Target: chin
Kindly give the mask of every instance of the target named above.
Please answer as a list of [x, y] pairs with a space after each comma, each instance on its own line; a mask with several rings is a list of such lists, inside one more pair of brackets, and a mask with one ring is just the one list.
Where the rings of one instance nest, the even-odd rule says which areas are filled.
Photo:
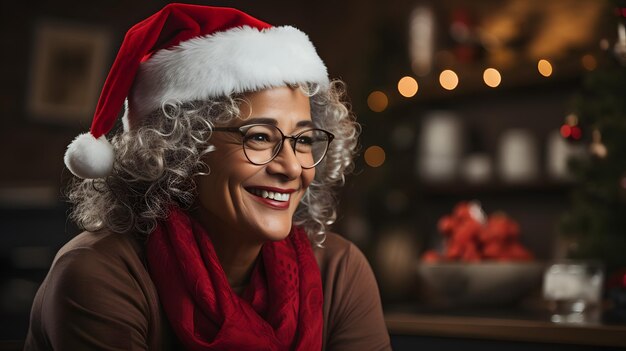
[[287, 238], [291, 230], [291, 226], [289, 229], [285, 230], [268, 232], [266, 236], [269, 241], [279, 241], [284, 239]]
[[292, 222], [290, 221], [287, 223], [266, 223], [256, 229], [257, 233], [261, 237], [263, 241], [279, 241], [284, 239], [290, 234]]

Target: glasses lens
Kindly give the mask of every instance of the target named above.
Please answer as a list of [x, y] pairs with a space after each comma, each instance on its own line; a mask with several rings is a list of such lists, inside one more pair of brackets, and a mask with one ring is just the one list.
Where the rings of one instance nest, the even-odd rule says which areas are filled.
[[314, 166], [319, 163], [326, 153], [329, 142], [329, 138], [327, 133], [321, 130], [314, 129], [301, 133], [295, 141], [295, 153], [302, 167], [309, 168]]
[[244, 137], [244, 150], [248, 158], [252, 163], [259, 164], [263, 164], [269, 162], [275, 155], [282, 139], [282, 135], [278, 129], [271, 125], [254, 125], [248, 129]]

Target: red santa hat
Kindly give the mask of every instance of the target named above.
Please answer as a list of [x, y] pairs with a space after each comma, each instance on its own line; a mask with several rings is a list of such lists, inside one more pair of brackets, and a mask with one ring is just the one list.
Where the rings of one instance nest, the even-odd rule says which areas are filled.
[[169, 100], [188, 101], [259, 90], [266, 88], [302, 83], [316, 83], [326, 87], [329, 82], [326, 68], [306, 34], [293, 27], [287, 26], [274, 27], [235, 9], [183, 4], [169, 4], [160, 11], [131, 28], [126, 35], [103, 87], [89, 132], [79, 135], [68, 147], [64, 159], [66, 165], [74, 175], [86, 179], [102, 178], [111, 173], [115, 156], [113, 148], [106, 138], [106, 134], [111, 130], [126, 99], [128, 103], [125, 113], [124, 130], [131, 129], [143, 118]]

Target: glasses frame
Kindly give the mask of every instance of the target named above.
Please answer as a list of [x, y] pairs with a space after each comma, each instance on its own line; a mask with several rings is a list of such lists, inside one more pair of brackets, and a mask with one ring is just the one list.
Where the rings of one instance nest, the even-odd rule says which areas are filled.
[[[312, 128], [306, 129], [294, 135], [285, 135], [281, 129], [274, 125], [263, 123], [258, 123], [254, 124], [249, 124], [238, 127], [214, 127], [211, 131], [220, 132], [240, 133], [242, 137], [242, 142], [241, 144], [244, 154], [250, 163], [261, 166], [272, 162], [278, 155], [282, 149], [286, 139], [291, 139], [291, 146], [295, 156], [296, 150], [295, 143], [302, 134], [312, 131], [319, 131], [327, 135], [328, 139], [326, 147], [323, 154], [318, 161], [311, 166], [304, 167], [298, 159], [298, 161], [303, 169], [310, 169], [316, 167], [325, 157], [328, 151], [330, 144], [335, 137], [331, 132], [318, 128]], [[279, 145], [274, 152], [270, 159], [262, 163], [253, 162], [247, 154], [245, 144], [245, 136], [249, 129], [256, 126], [267, 126], [275, 128], [281, 135], [281, 140]]]

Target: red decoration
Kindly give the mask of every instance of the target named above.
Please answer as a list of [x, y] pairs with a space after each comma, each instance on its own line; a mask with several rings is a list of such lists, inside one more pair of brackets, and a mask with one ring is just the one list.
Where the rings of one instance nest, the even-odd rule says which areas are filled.
[[438, 229], [445, 238], [446, 248], [442, 254], [433, 250], [428, 251], [421, 257], [424, 262], [432, 263], [442, 261], [453, 261], [476, 262], [484, 260], [513, 261], [526, 261], [534, 259], [532, 253], [519, 242], [520, 232], [519, 224], [502, 212], [495, 213], [485, 219], [480, 206], [475, 202], [460, 202], [454, 209], [452, 214], [442, 217], [438, 223]]
[[561, 126], [560, 131], [561, 136], [566, 139], [570, 137], [572, 133], [571, 131], [571, 127], [569, 125], [565, 124]]
[[576, 125], [572, 126], [568, 125], [569, 124], [565, 124], [561, 126], [560, 131], [561, 136], [566, 139], [571, 140], [580, 140], [582, 137], [582, 131], [580, 127]]

